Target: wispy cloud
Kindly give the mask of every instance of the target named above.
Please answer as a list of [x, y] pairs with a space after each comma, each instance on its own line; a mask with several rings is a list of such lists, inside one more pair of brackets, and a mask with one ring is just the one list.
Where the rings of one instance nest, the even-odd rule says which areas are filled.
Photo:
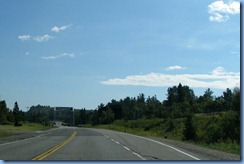
[[30, 35], [20, 35], [22, 36], [18, 36], [18, 39], [22, 40], [20, 41], [25, 41], [30, 40], [31, 36], [30, 38]]
[[63, 57], [68, 57], [72, 58], [76, 56], [75, 55], [74, 53], [64, 53], [54, 56], [45, 56], [41, 57], [42, 59], [47, 60], [52, 60], [57, 59]]
[[228, 20], [229, 19], [229, 15], [233, 15], [241, 13], [240, 12], [240, 2], [235, 1], [231, 0], [227, 3], [225, 3], [221, 0], [219, 0], [212, 3], [208, 6], [208, 12], [210, 15], [209, 20], [215, 22], [224, 22]]
[[40, 36], [34, 36], [26, 35], [22, 35], [18, 36], [18, 39], [22, 40], [20, 41], [25, 41], [32, 40], [32, 39], [37, 42], [44, 42], [49, 40], [53, 38], [54, 38], [54, 37], [47, 34]]
[[[54, 38], [54, 37], [47, 34], [39, 36], [38, 36], [22, 35], [18, 36], [18, 40], [19, 39], [22, 41], [32, 40], [32, 39], [37, 42], [44, 42]], [[64, 26], [58, 27], [56, 26], [52, 27], [51, 31], [56, 32], [57, 32], [57, 33], [61, 31], [66, 30], [66, 29], [71, 27], [71, 25], [66, 25]]]
[[67, 25], [59, 27], [56, 26], [52, 27], [51, 31], [59, 33], [57, 32], [59, 32], [69, 28], [71, 25]]
[[125, 85], [142, 86], [163, 87], [169, 87], [174, 85], [178, 85], [180, 83], [187, 85], [194, 88], [214, 88], [221, 89], [232, 88], [240, 85], [240, 72], [226, 72], [224, 68], [222, 67], [216, 67], [212, 72], [205, 74], [180, 74], [172, 75], [168, 74], [152, 73], [144, 75], [136, 75], [128, 76], [124, 78], [118, 78], [110, 79], [105, 81], [101, 81], [102, 84], [107, 85]]
[[174, 65], [176, 66], [170, 66], [165, 69], [168, 70], [175, 70], [186, 69], [186, 67], [181, 67], [183, 66]]
[[33, 38], [35, 41], [40, 42], [44, 42], [49, 40], [53, 38], [55, 38], [47, 34], [46, 34], [42, 36], [37, 36]]

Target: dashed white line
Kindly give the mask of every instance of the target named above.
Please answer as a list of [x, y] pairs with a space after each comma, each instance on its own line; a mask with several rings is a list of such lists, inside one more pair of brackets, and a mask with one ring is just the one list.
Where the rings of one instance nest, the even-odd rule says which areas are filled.
[[[122, 145], [125, 149], [131, 152], [138, 157], [143, 160], [146, 160], [146, 158], [144, 158], [140, 155], [135, 152], [134, 152], [127, 147]], [[103, 136], [109, 139], [117, 144], [121, 144], [119, 142], [113, 139], [106, 135]]]
[[140, 155], [134, 152], [132, 152], [133, 154], [137, 156], [143, 160], [147, 160], [144, 158]]
[[131, 151], [128, 147], [124, 146], [123, 147], [129, 151]]

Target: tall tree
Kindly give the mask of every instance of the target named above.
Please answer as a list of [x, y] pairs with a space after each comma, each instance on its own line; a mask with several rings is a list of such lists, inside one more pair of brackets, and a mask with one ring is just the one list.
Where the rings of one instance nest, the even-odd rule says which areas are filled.
[[212, 107], [214, 101], [213, 92], [209, 87], [204, 93], [202, 97], [200, 98], [203, 104], [202, 106], [203, 108], [203, 112], [206, 113], [214, 112], [213, 108]]
[[[164, 113], [169, 113], [171, 117], [185, 117], [187, 113], [191, 111], [195, 111], [194, 107], [195, 99], [194, 91], [187, 86], [182, 86], [182, 84], [180, 82], [177, 88], [177, 86], [174, 86], [170, 88], [168, 88], [167, 100], [163, 102], [163, 106], [164, 104], [166, 107], [166, 112]], [[168, 109], [168, 112], [167, 111]]]
[[14, 106], [13, 113], [15, 122], [14, 124], [15, 126], [19, 126], [22, 124], [19, 123], [20, 119], [20, 114], [19, 107], [17, 102], [16, 101]]
[[178, 91], [176, 90], [178, 90], [176, 86], [174, 86], [169, 88], [168, 88], [167, 92], [168, 92], [167, 96], [167, 100], [165, 102], [166, 107], [167, 106], [171, 106], [175, 103], [177, 102], [178, 96]]
[[213, 99], [213, 90], [212, 92], [210, 88], [208, 88], [204, 93], [203, 98], [204, 96], [205, 101], [206, 100], [212, 101]]
[[223, 92], [224, 106], [226, 109], [227, 110], [229, 111], [232, 110], [232, 99], [233, 101], [232, 96], [233, 96], [232, 92], [228, 87], [225, 92]]
[[7, 106], [5, 101], [0, 101], [0, 124], [6, 124], [8, 120], [7, 119], [8, 111]]

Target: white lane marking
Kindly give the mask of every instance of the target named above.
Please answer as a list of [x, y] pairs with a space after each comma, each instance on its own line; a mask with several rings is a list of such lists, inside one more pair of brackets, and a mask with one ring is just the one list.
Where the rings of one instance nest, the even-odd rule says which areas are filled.
[[106, 135], [104, 135], [104, 136], [117, 144], [121, 144], [119, 142], [113, 139], [110, 139], [110, 137]]
[[0, 145], [1, 146], [12, 144], [20, 142], [29, 140], [33, 139], [44, 136], [45, 135], [46, 135], [48, 134], [45, 134], [41, 135], [38, 136], [25, 139], [15, 141], [11, 142], [9, 142], [1, 144]]
[[129, 151], [131, 151], [128, 147], [124, 146], [123, 147]]
[[143, 160], [146, 160], [146, 158], [144, 158], [140, 155], [134, 152], [127, 147], [125, 146], [123, 146], [125, 149], [131, 152], [138, 157]]
[[137, 156], [143, 160], [147, 160], [144, 158], [140, 155], [134, 152], [132, 152], [133, 154]]
[[[125, 149], [131, 152], [138, 157], [143, 160], [146, 160], [146, 158], [144, 158], [140, 155], [134, 152], [127, 147], [125, 146], [123, 146]], [[109, 136], [103, 134], [105, 137], [110, 139], [110, 140], [116, 143], [117, 144], [121, 144], [119, 142], [113, 139], [111, 139], [109, 137]]]
[[[160, 142], [155, 140], [143, 137], [130, 134], [124, 133], [120, 133], [122, 134], [124, 134], [140, 138], [153, 142], [161, 145], [172, 149], [187, 156], [192, 158], [196, 160], [202, 160], [194, 156], [180, 150], [176, 148], [166, 144]], [[119, 133], [121, 132], [117, 132]]]

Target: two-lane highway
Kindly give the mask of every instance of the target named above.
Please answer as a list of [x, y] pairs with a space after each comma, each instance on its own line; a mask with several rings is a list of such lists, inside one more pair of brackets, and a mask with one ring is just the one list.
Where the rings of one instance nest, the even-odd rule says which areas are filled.
[[0, 144], [0, 159], [3, 160], [200, 160], [202, 159], [207, 160], [207, 158], [191, 152], [177, 148], [155, 140], [130, 134], [98, 129], [81, 128], [69, 127], [62, 127], [42, 132], [36, 137], [9, 143]]
[[51, 148], [57, 145], [63, 141], [68, 137], [71, 135], [74, 130], [73, 129], [59, 128], [60, 129], [56, 129], [42, 132], [43, 133], [38, 133], [38, 136], [27, 139], [6, 143], [0, 144], [0, 159], [3, 160], [30, 160], [38, 155]]
[[94, 130], [86, 129], [76, 129], [78, 133], [77, 134], [75, 138], [71, 141], [64, 147], [46, 158], [45, 160], [57, 160], [55, 159], [64, 160], [140, 160], [140, 158], [136, 156], [132, 153], [125, 149], [123, 146], [116, 143], [106, 137], [101, 133]]

